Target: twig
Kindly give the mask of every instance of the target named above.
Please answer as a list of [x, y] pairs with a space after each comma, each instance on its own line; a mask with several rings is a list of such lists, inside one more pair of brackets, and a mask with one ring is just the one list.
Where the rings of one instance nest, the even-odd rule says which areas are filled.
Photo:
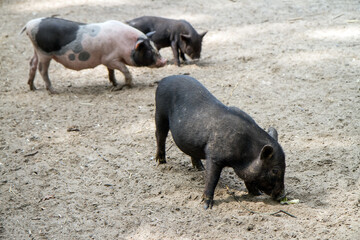
[[84, 102], [80, 102], [80, 104], [90, 106], [95, 106], [95, 104]]
[[270, 213], [270, 215], [274, 215], [278, 213], [283, 213], [288, 215], [294, 218], [298, 218], [296, 216], [289, 213], [283, 210], [279, 210], [279, 211], [272, 213]]
[[77, 131], [81, 131], [80, 130], [78, 126], [72, 126], [67, 128], [67, 132]]
[[303, 20], [303, 17], [297, 17], [299, 18], [294, 18], [287, 20], [292, 23], [299, 20]]
[[8, 191], [10, 192], [8, 193], [14, 193], [12, 194], [17, 195], [12, 189], [12, 187], [10, 186]]
[[165, 151], [167, 152], [171, 149], [174, 144], [173, 142], [172, 142], [168, 149]]
[[37, 154], [38, 152], [37, 150], [36, 152], [27, 154], [23, 156], [26, 157], [33, 156]]
[[95, 150], [98, 155], [104, 160], [107, 162], [109, 162], [109, 160], [104, 157], [97, 149], [98, 148], [93, 147], [92, 146], [93, 150]]
[[227, 191], [227, 193], [233, 197], [240, 205], [243, 208], [249, 212], [253, 214], [265, 214], [274, 215], [278, 213], [283, 213], [294, 218], [298, 218], [296, 216], [289, 213], [283, 210], [280, 210], [276, 212], [272, 213], [263, 213], [254, 211], [250, 209], [249, 209], [241, 204], [241, 202], [235, 194], [234, 192], [230, 191], [229, 187], [227, 186], [226, 185]]
[[238, 87], [239, 83], [240, 82], [237, 82], [232, 90], [230, 95], [229, 96], [227, 100], [229, 101], [229, 100], [232, 96], [236, 88]]
[[340, 14], [334, 17], [333, 20], [338, 18], [344, 15], [344, 13], [343, 13], [341, 14]]
[[55, 195], [50, 195], [46, 196], [41, 199], [40, 199], [39, 203], [40, 202], [46, 201], [51, 199], [55, 199]]
[[241, 202], [235, 194], [234, 192], [230, 191], [229, 187], [227, 186], [226, 185], [227, 191], [227, 193], [233, 197], [240, 205], [240, 206], [249, 212], [254, 214], [257, 213], [259, 213], [252, 210], [249, 209], [241, 204]]

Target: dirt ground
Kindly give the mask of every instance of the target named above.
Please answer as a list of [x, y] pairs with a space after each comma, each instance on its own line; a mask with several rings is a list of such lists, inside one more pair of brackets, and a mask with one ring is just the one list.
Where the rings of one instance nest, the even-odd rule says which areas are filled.
[[[217, 0], [150, 1], [146, 0], [64, 0], [60, 1], [36, 0], [0, 0], [0, 238], [5, 239], [357, 239], [360, 235], [360, 47], [360, 1], [292, 0], [285, 1]], [[224, 169], [215, 193], [214, 209], [205, 211], [201, 202], [204, 185], [204, 173], [192, 169], [190, 158], [177, 149], [170, 136], [167, 143], [168, 163], [158, 166], [154, 158], [156, 150], [154, 116], [154, 95], [157, 81], [172, 74], [189, 74], [199, 80], [220, 100], [226, 104], [239, 107], [253, 117], [262, 128], [276, 127], [279, 133], [279, 141], [285, 151], [287, 166], [285, 180], [288, 197], [301, 200], [297, 205], [281, 205], [267, 196], [253, 197], [248, 195], [243, 181], [236, 176], [232, 169]], [[26, 35], [18, 35], [24, 25], [30, 19], [58, 14], [59, 17], [82, 22], [100, 22], [111, 19], [123, 21], [144, 15], [154, 15], [187, 20], [200, 32], [209, 31], [203, 40], [202, 59], [180, 67], [174, 66], [171, 49], [164, 49], [159, 52], [171, 62], [161, 69], [129, 68], [134, 78], [135, 87], [112, 93], [105, 66], [77, 72], [52, 61], [49, 74], [58, 95], [49, 95], [39, 74], [34, 81], [38, 91], [30, 92], [27, 82], [32, 46]], [[284, 213], [270, 214], [281, 210], [291, 213], [295, 218]], [[116, 72], [118, 80], [123, 81], [122, 73]]]

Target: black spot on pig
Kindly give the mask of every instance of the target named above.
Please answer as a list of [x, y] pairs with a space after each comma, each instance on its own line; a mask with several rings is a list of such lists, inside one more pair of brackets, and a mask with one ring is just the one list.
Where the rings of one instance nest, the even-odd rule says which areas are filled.
[[169, 129], [170, 130], [175, 143], [183, 152], [191, 157], [193, 166], [200, 170], [204, 168], [200, 159], [206, 159], [206, 181], [204, 194], [205, 208], [212, 207], [215, 188], [220, 177], [221, 172], [224, 167], [232, 167], [237, 175], [244, 180], [249, 193], [257, 196], [263, 192], [269, 195], [274, 199], [279, 199], [285, 195], [284, 185], [285, 163], [285, 155], [277, 140], [277, 133], [274, 128], [270, 128], [270, 134], [261, 129], [252, 118], [243, 111], [235, 107], [227, 107], [212, 95], [202, 84], [192, 77], [180, 75], [167, 77], [161, 80], [156, 91], [156, 110], [155, 114], [157, 149], [156, 159], [161, 163], [166, 163], [165, 152], [165, 144]]
[[89, 53], [85, 51], [83, 52], [81, 52], [78, 57], [80, 61], [87, 61], [90, 57], [90, 53]]
[[39, 47], [44, 51], [48, 53], [58, 51], [63, 47], [76, 39], [79, 28], [82, 23], [73, 22], [64, 19], [52, 18], [44, 18], [40, 23], [37, 32], [35, 36], [36, 41]]
[[70, 61], [74, 61], [75, 59], [75, 54], [69, 54], [68, 57]]

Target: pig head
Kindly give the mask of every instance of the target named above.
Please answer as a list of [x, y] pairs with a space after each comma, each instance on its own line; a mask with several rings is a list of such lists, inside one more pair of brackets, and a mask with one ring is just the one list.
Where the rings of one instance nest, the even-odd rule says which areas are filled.
[[166, 60], [163, 59], [157, 50], [150, 38], [155, 32], [151, 32], [146, 34], [147, 37], [139, 37], [137, 41], [134, 49], [132, 50], [131, 57], [133, 61], [135, 66], [140, 67], [146, 66], [151, 68], [155, 68], [162, 67], [166, 64]]
[[[284, 183], [285, 167], [285, 155], [279, 144], [265, 144], [258, 153], [259, 154], [255, 154], [255, 159], [251, 160], [250, 163], [245, 166], [233, 166], [235, 172], [239, 177], [243, 179], [247, 188], [249, 193], [256, 196], [264, 193], [271, 196], [275, 200], [279, 200], [286, 195]], [[268, 129], [268, 133], [273, 139], [277, 143], [277, 131], [272, 127]]]
[[203, 38], [207, 32], [201, 33], [203, 34], [198, 34], [197, 32], [193, 32], [188, 34], [181, 33], [180, 36], [179, 45], [181, 52], [182, 52], [188, 55], [192, 59], [199, 59], [200, 57], [202, 46], [202, 42]]

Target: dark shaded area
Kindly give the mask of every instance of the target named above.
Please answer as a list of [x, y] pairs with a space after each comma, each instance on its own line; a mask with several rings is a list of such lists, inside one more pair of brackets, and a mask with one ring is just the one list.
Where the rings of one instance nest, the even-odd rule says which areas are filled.
[[[43, 50], [48, 53], [59, 51], [63, 47], [76, 39], [78, 28], [79, 30], [79, 25], [83, 25], [83, 23], [79, 23], [67, 20], [56, 18], [45, 18], [40, 22], [38, 31], [35, 36], [38, 46]], [[86, 61], [85, 59], [81, 61]], [[80, 55], [79, 58], [80, 60]]]

